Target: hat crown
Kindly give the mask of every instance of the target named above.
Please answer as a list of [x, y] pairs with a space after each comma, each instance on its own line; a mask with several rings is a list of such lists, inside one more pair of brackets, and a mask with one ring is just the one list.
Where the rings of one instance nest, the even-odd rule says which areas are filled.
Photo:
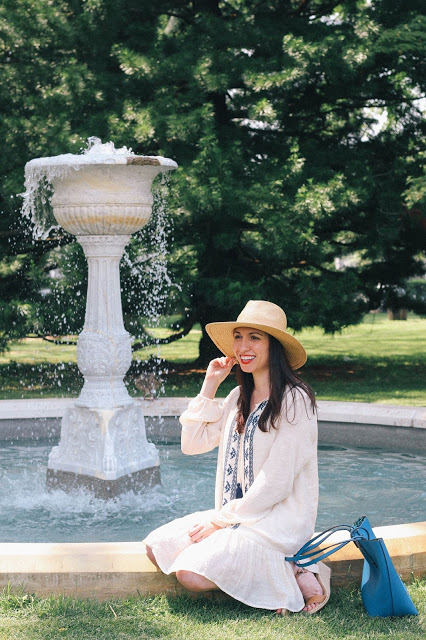
[[287, 320], [285, 312], [277, 305], [268, 301], [256, 300], [249, 300], [246, 305], [237, 318], [237, 323], [262, 324], [275, 328], [282, 331], [285, 331], [287, 327]]

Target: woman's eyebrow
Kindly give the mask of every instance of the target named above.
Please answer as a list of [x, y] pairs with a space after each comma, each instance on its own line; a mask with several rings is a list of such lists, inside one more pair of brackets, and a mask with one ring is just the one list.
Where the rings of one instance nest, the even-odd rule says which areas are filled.
[[[261, 336], [265, 334], [265, 332], [263, 332], [260, 330], [251, 330], [249, 333], [249, 335], [255, 334]], [[233, 335], [238, 334], [236, 333], [240, 334], [241, 333], [239, 329], [234, 329], [233, 331]]]

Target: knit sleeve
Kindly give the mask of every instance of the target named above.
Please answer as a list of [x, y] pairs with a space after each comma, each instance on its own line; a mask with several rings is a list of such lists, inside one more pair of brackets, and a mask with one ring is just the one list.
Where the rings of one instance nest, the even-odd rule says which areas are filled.
[[267, 516], [276, 504], [286, 500], [292, 492], [295, 479], [302, 473], [306, 465], [316, 459], [317, 453], [317, 419], [308, 408], [309, 400], [298, 392], [294, 404], [289, 408], [290, 422], [283, 416], [280, 421], [277, 433], [269, 454], [251, 486], [242, 498], [232, 500], [218, 511], [213, 523], [223, 527], [239, 523], [251, 524], [258, 521]]
[[227, 407], [235, 394], [235, 390], [225, 399], [217, 400], [213, 400], [200, 395], [191, 400], [186, 411], [180, 416], [180, 422], [182, 426], [181, 437], [181, 444], [182, 452], [189, 455], [204, 453], [213, 449], [219, 444], [222, 429]]

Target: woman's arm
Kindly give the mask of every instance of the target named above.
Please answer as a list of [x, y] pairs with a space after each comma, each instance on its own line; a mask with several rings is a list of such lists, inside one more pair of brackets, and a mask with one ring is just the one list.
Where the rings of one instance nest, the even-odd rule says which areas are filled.
[[225, 404], [231, 396], [229, 396], [221, 405], [213, 400], [219, 386], [229, 374], [235, 362], [234, 358], [216, 358], [209, 364], [200, 394], [190, 402], [188, 408], [179, 419], [182, 425], [181, 440], [181, 445], [183, 453], [191, 455], [210, 451], [219, 444]]

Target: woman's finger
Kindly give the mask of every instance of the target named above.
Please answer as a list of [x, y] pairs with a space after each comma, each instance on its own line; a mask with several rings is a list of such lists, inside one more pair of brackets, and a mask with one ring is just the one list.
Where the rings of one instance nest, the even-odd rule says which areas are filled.
[[203, 525], [194, 525], [192, 529], [188, 531], [188, 535], [191, 537], [197, 534], [203, 527]]

